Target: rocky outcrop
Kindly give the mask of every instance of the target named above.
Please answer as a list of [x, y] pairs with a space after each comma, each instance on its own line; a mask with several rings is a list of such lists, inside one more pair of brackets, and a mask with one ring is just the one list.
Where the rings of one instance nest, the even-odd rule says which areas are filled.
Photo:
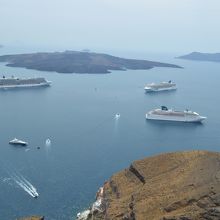
[[42, 216], [30, 216], [32, 217], [28, 217], [17, 219], [20, 220], [44, 220], [46, 219]]
[[101, 220], [101, 219], [110, 220], [182, 220], [200, 220], [204, 219], [211, 220], [215, 220], [220, 219], [220, 153], [216, 153], [204, 151], [191, 151], [189, 152], [180, 152], [164, 154], [133, 162], [130, 167], [112, 176], [110, 180], [104, 184], [102, 194], [102, 205], [103, 209], [100, 212], [97, 208], [94, 212], [91, 208], [87, 219]]
[[138, 170], [136, 169], [134, 165], [130, 165], [129, 170], [129, 171], [135, 175], [140, 181], [141, 182], [144, 184], [145, 184], [145, 180], [144, 176], [140, 174]]
[[107, 205], [104, 193], [104, 187], [100, 187], [97, 193], [96, 194], [96, 199], [95, 201], [89, 209], [77, 214], [77, 220], [86, 220], [92, 218], [95, 214], [98, 218], [98, 216], [102, 216], [106, 209], [107, 209]]

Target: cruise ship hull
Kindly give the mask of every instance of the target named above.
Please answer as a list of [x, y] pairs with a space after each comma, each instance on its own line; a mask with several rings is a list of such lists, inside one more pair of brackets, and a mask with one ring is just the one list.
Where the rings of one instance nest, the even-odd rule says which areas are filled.
[[52, 82], [48, 81], [46, 82], [45, 82], [37, 84], [28, 84], [12, 85], [0, 85], [0, 89], [7, 89], [20, 88], [24, 88], [39, 87], [46, 87], [51, 85], [51, 83]]
[[28, 144], [28, 143], [20, 140], [14, 139], [16, 140], [12, 140], [8, 143], [10, 144], [13, 145], [17, 146], [15, 145], [20, 146], [27, 146]]
[[175, 87], [163, 88], [156, 89], [154, 88], [147, 87], [143, 88], [145, 89], [145, 92], [154, 92], [169, 91], [176, 90], [177, 89], [176, 85]]
[[200, 116], [191, 117], [189, 116], [171, 116], [173, 117], [164, 115], [163, 116], [154, 114], [147, 113], [146, 115], [146, 119], [151, 120], [167, 121], [182, 122], [193, 122], [191, 123], [201, 122], [206, 119], [206, 117]]

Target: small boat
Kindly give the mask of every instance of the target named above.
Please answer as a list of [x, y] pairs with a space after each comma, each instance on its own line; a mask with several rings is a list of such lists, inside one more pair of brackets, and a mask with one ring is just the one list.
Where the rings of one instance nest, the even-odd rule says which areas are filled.
[[156, 109], [149, 111], [146, 115], [146, 119], [151, 120], [157, 120], [168, 121], [187, 122], [201, 122], [207, 118], [203, 116], [201, 116], [197, 113], [189, 110], [188, 109], [184, 111], [178, 111], [170, 109], [169, 109], [165, 106], [161, 106], [161, 109]]
[[146, 92], [156, 92], [165, 91], [176, 90], [177, 88], [175, 82], [174, 84], [171, 80], [167, 82], [155, 83], [147, 84], [144, 88]]
[[119, 119], [120, 118], [120, 114], [118, 112], [115, 116], [115, 119]]
[[12, 139], [14, 140], [9, 141], [9, 144], [13, 145], [17, 145], [26, 146], [29, 144], [27, 142], [20, 140], [16, 138]]
[[36, 191], [32, 192], [32, 194], [33, 198], [37, 199], [39, 196], [39, 195], [37, 191]]
[[51, 145], [51, 141], [48, 137], [48, 139], [46, 139], [45, 144], [46, 146], [50, 146]]

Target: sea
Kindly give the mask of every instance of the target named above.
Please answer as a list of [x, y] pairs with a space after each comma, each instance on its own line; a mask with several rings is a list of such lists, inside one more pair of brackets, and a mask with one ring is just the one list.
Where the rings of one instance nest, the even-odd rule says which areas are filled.
[[[21, 217], [33, 215], [45, 216], [45, 220], [69, 220], [76, 219], [77, 213], [87, 209], [95, 199], [95, 195], [99, 187], [115, 173], [127, 167], [135, 160], [167, 152], [197, 150], [219, 151], [220, 143], [220, 105], [219, 101], [220, 87], [220, 63], [187, 61], [174, 58], [184, 54], [172, 53], [151, 53], [147, 51], [137, 52], [108, 52], [109, 54], [129, 58], [144, 59], [171, 63], [179, 65], [185, 68], [155, 68], [148, 70], [113, 71], [109, 74], [60, 74], [53, 72], [45, 72], [21, 68], [7, 67], [4, 63], [0, 63], [0, 75], [22, 77], [44, 77], [52, 82], [52, 86], [45, 88], [5, 90], [0, 91], [0, 220], [14, 220]], [[202, 115], [207, 116], [207, 120], [200, 124], [160, 122], [145, 120], [145, 113], [162, 105], [178, 110], [190, 109]], [[176, 82], [178, 87], [177, 91], [145, 94], [144, 87], [145, 83], [167, 81], [170, 80]], [[28, 147], [19, 147], [11, 146], [7, 143], [15, 137], [29, 142]], [[10, 54], [23, 52], [22, 49], [5, 47], [0, 49], [0, 54]], [[39, 198], [33, 198], [33, 190], [39, 194]], [[120, 118], [115, 118], [116, 113], [120, 114]], [[46, 139], [50, 139], [51, 143], [46, 143]], [[35, 51], [30, 49], [25, 52]]]

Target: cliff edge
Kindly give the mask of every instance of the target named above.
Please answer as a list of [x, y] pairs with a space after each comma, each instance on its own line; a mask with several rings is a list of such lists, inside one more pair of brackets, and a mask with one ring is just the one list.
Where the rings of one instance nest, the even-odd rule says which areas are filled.
[[[112, 176], [97, 193], [96, 201], [92, 206], [84, 219], [109, 220], [159, 220], [191, 220], [206, 219], [215, 220], [220, 219], [220, 153], [209, 152], [205, 151], [191, 151], [187, 152], [179, 152], [163, 154], [156, 156], [133, 162], [130, 167]], [[78, 219], [82, 219], [83, 213], [78, 215]]]

